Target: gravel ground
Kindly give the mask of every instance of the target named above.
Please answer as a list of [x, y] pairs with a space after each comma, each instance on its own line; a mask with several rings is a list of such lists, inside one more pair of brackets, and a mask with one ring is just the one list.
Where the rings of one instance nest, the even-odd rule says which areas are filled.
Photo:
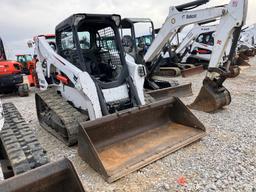
[[[69, 148], [65, 146], [60, 142], [41, 128], [38, 123], [36, 116], [33, 89], [30, 97], [24, 98], [20, 98], [15, 96], [3, 97], [3, 102], [13, 102], [18, 108], [35, 133], [44, 148], [48, 151], [48, 155], [52, 162], [64, 156], [70, 158], [74, 164], [77, 170], [81, 180], [86, 190], [91, 192], [100, 191], [147, 191], [151, 192], [156, 191], [225, 191], [229, 192], [236, 191], [241, 191], [256, 192], [256, 106], [256, 58], [252, 58], [251, 63], [255, 65], [249, 68], [243, 68], [240, 76], [234, 79], [230, 79], [225, 82], [225, 86], [230, 90], [233, 99], [231, 105], [213, 114], [209, 114], [196, 111], [192, 111], [203, 123], [207, 129], [207, 136], [200, 141], [184, 148], [121, 179], [112, 184], [108, 184], [96, 172], [80, 159], [77, 153], [77, 147]], [[201, 86], [205, 73], [187, 79], [177, 78], [180, 82], [193, 82], [193, 88], [194, 96], [182, 99], [185, 104], [191, 103], [195, 98]], [[185, 179], [185, 186], [177, 180], [182, 177]]]

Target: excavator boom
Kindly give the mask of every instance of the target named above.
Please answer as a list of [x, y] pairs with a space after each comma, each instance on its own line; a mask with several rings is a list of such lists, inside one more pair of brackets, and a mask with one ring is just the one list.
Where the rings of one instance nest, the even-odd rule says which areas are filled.
[[[210, 61], [207, 75], [204, 81], [203, 86], [198, 96], [195, 101], [190, 107], [207, 112], [212, 112], [226, 105], [230, 104], [231, 100], [230, 92], [222, 85], [229, 74], [229, 69], [231, 62], [237, 43], [241, 28], [245, 23], [247, 12], [248, 0], [231, 0], [229, 4], [221, 6], [199, 10], [184, 11], [186, 6], [191, 10], [191, 6], [187, 4], [183, 5], [181, 10], [176, 7], [170, 7], [169, 15], [166, 20], [153, 43], [152, 43], [144, 57], [145, 62], [153, 62], [158, 60], [161, 51], [166, 43], [174, 38], [178, 30], [189, 24], [206, 22], [220, 17], [220, 23], [217, 27], [216, 31], [215, 44]], [[222, 58], [231, 39], [233, 39], [229, 55], [229, 59], [223, 72], [222, 66], [223, 68]], [[197, 5], [200, 5], [199, 0]]]

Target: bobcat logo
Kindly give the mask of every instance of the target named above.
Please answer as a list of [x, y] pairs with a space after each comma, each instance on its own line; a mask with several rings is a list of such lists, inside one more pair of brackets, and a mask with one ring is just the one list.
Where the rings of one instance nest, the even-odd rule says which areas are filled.
[[186, 19], [193, 19], [197, 17], [197, 14], [192, 14], [194, 15], [186, 15]]

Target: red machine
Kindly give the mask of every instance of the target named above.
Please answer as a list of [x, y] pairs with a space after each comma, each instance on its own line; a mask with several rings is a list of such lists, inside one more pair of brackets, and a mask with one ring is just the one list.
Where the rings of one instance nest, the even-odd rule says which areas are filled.
[[22, 68], [23, 73], [27, 75], [29, 86], [31, 87], [35, 86], [35, 81], [33, 76], [35, 68], [35, 62], [30, 54], [18, 54], [20, 55], [16, 55], [16, 59], [20, 64], [21, 62], [23, 70]]
[[17, 91], [19, 96], [28, 96], [29, 94], [29, 90], [28, 85], [23, 83], [23, 78], [22, 71], [23, 67], [22, 64], [16, 61], [11, 61], [7, 60], [3, 44], [3, 43], [0, 37], [0, 93], [3, 93]]
[[[29, 70], [28, 79], [30, 87], [31, 86], [39, 86], [38, 79], [36, 75], [36, 69], [37, 55], [34, 55], [32, 60], [32, 58], [31, 55], [17, 55], [17, 56], [17, 61], [22, 62], [18, 60], [18, 58], [22, 58], [21, 56], [24, 56], [23, 59], [27, 60], [26, 61], [26, 65]], [[48, 34], [44, 35], [39, 35], [33, 38], [33, 41], [28, 41], [28, 47], [31, 48], [32, 48], [34, 43], [34, 39], [37, 37], [45, 37], [46, 40], [52, 48], [54, 50], [56, 50], [56, 45], [55, 34]], [[24, 58], [25, 57], [27, 58]]]

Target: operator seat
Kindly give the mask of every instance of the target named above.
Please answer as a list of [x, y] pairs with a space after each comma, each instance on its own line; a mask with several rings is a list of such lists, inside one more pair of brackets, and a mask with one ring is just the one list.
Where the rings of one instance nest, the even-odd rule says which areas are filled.
[[131, 54], [134, 58], [135, 56], [134, 49], [133, 40], [131, 36], [129, 35], [125, 35], [122, 39], [122, 44], [124, 48], [125, 52]]

